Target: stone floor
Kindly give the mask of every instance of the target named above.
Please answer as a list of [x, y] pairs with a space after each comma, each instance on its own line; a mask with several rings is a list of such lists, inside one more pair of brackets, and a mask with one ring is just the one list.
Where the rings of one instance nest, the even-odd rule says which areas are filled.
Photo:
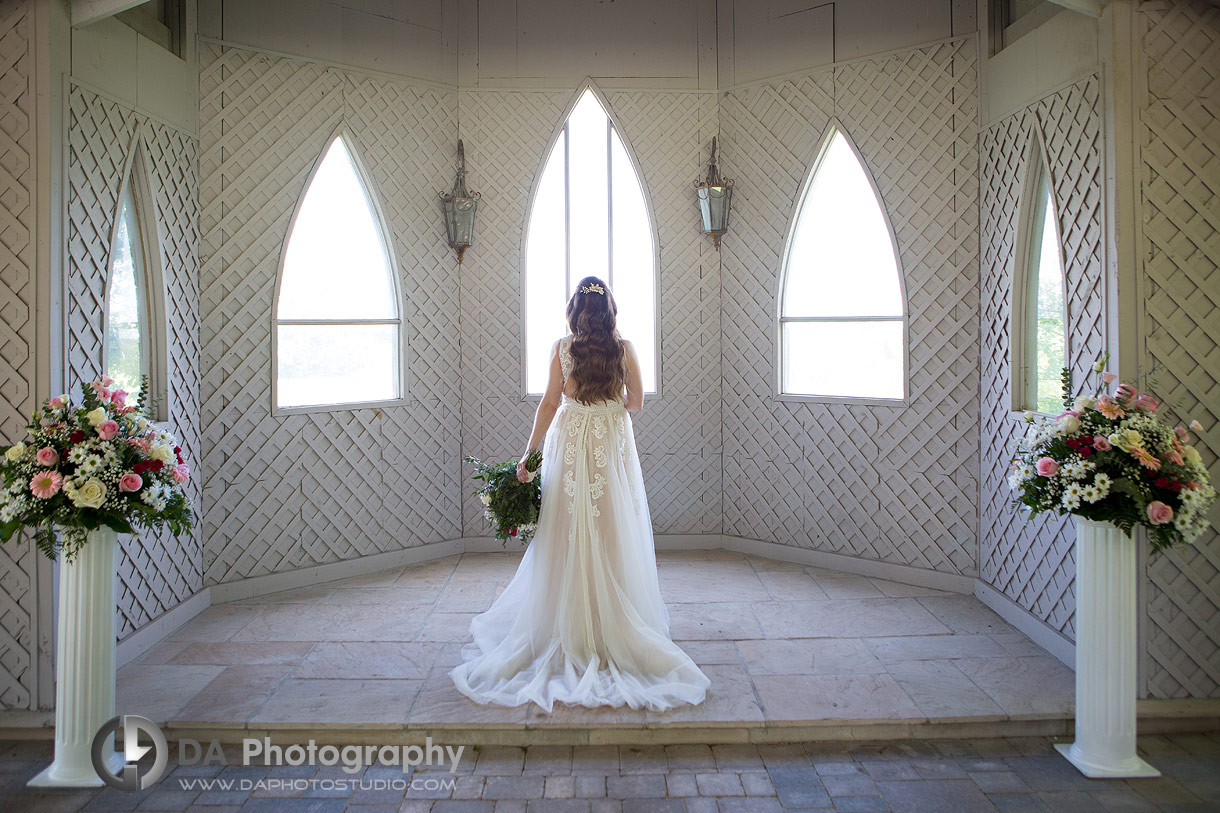
[[0, 742], [0, 809], [17, 813], [141, 810], [269, 813], [377, 813], [395, 811], [449, 813], [608, 813], [612, 811], [715, 813], [794, 810], [971, 812], [975, 811], [1203, 811], [1220, 809], [1220, 736], [1193, 734], [1140, 738], [1140, 753], [1165, 774], [1159, 779], [1087, 780], [1052, 750], [1049, 738], [767, 745], [575, 746], [485, 747], [460, 760], [456, 772], [416, 771], [404, 775], [398, 767], [376, 766], [352, 775], [333, 768], [241, 766], [181, 766], [171, 761], [166, 775], [148, 791], [66, 790], [30, 794], [24, 783], [51, 760], [50, 742]]
[[806, 723], [1038, 720], [1071, 717], [1074, 673], [970, 596], [719, 551], [660, 552], [657, 557], [662, 591], [670, 610], [672, 635], [712, 679], [705, 703], [660, 714], [641, 710], [592, 710], [559, 706], [550, 716], [536, 707], [508, 708], [476, 705], [457, 693], [446, 673], [458, 661], [472, 615], [486, 609], [516, 569], [520, 554], [468, 554], [210, 607], [118, 673], [118, 710], [181, 726], [223, 724], [262, 728], [295, 724], [432, 726], [457, 722], [494, 727], [712, 725], [779, 726]]

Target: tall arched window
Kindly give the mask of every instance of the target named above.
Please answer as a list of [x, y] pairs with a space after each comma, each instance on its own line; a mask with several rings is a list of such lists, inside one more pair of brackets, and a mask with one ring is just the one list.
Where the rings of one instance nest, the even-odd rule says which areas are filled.
[[[106, 293], [105, 326], [105, 373], [116, 381], [116, 387], [128, 391], [132, 403], [141, 393], [152, 407], [152, 416], [159, 421], [168, 419], [164, 307], [165, 293], [162, 283], [156, 224], [147, 207], [147, 190], [142, 182], [144, 169], [141, 151], [136, 145], [130, 164], [130, 168], [121, 188], [115, 216]], [[142, 393], [142, 380], [148, 380], [149, 393]]]
[[275, 370], [274, 401], [276, 408], [322, 408], [394, 401], [403, 398], [401, 306], [392, 257], [379, 214], [360, 170], [343, 136], [334, 137], [309, 181], [294, 218], [282, 257], [275, 314]]
[[574, 284], [585, 276], [595, 275], [607, 280], [617, 300], [619, 332], [636, 346], [646, 391], [656, 392], [656, 283], [654, 242], [642, 185], [615, 125], [592, 89], [584, 90], [559, 134], [537, 183], [528, 223], [524, 270], [526, 389], [531, 395], [545, 391], [551, 343], [568, 332], [563, 311]]
[[816, 160], [799, 203], [789, 238], [780, 297], [780, 394], [846, 400], [902, 400], [905, 396], [905, 307], [897, 250], [882, 202], [858, 154], [840, 129], [832, 127]]
[[1061, 370], [1067, 365], [1067, 334], [1066, 283], [1055, 209], [1047, 167], [1040, 144], [1040, 137], [1035, 133], [1029, 148], [1027, 180], [1023, 190], [1021, 221], [1023, 239], [1019, 238], [1012, 313], [1013, 381], [1014, 409], [1053, 413], [1061, 412], [1062, 396]]

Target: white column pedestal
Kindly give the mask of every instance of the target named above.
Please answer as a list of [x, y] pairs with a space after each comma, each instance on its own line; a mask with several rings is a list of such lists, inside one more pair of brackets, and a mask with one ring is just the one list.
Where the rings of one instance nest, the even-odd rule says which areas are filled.
[[1075, 742], [1055, 747], [1088, 778], [1158, 777], [1161, 773], [1136, 755], [1136, 542], [1113, 525], [1076, 517], [1076, 709]]
[[[89, 539], [72, 562], [61, 563], [58, 605], [58, 632], [56, 668], [55, 746], [53, 763], [27, 783], [33, 787], [90, 787], [104, 784], [92, 765], [91, 748], [95, 733], [115, 715], [115, 695], [116, 677], [115, 586], [117, 575], [117, 539], [114, 530], [104, 527], [89, 533]], [[114, 738], [111, 734], [104, 748], [114, 755], [108, 760], [117, 775], [124, 763], [123, 754], [115, 751]]]

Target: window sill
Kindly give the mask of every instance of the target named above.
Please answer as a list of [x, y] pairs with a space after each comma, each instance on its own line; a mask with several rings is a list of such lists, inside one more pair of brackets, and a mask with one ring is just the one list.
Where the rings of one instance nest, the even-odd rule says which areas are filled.
[[853, 406], [885, 407], [896, 408], [910, 408], [910, 398], [894, 399], [836, 396], [803, 395], [784, 393], [779, 393], [775, 395], [775, 400], [783, 402], [824, 404], [829, 405], [835, 404]]
[[271, 411], [272, 417], [285, 417], [308, 414], [365, 410], [377, 410], [396, 407], [410, 406], [413, 402], [408, 399], [396, 399], [385, 401], [359, 402], [328, 405], [296, 406], [287, 407], [273, 406]]

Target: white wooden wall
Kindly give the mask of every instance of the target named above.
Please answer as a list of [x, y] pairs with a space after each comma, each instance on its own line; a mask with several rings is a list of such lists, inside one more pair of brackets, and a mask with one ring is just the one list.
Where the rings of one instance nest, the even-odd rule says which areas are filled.
[[982, 278], [981, 329], [981, 398], [980, 577], [1054, 630], [1074, 640], [1074, 527], [1070, 521], [1045, 515], [1031, 522], [1011, 506], [1012, 494], [1006, 481], [1017, 439], [1025, 432], [1026, 424], [1011, 408], [1011, 303], [1022, 187], [1028, 177], [1025, 162], [1036, 127], [1044, 134], [1052, 189], [1064, 253], [1069, 327], [1068, 354], [1078, 391], [1084, 388], [1086, 372], [1105, 349], [1104, 320], [1101, 109], [1098, 77], [1088, 77], [986, 128], [980, 140]]
[[[723, 244], [724, 533], [965, 575], [976, 575], [978, 443], [977, 374], [977, 151], [975, 45], [970, 37], [789, 79], [731, 90], [721, 100], [725, 174], [736, 179], [733, 218]], [[775, 400], [777, 283], [788, 225], [797, 196], [833, 115], [855, 141], [876, 181], [896, 233], [908, 298], [910, 402], [904, 407], [801, 403]]]
[[[721, 532], [721, 387], [719, 258], [708, 239], [700, 235], [692, 182], [703, 174], [717, 119], [716, 94], [678, 91], [608, 90], [607, 99], [623, 138], [642, 166], [644, 187], [656, 221], [660, 249], [661, 397], [650, 398], [634, 420], [654, 524], [659, 533], [684, 534]], [[517, 457], [526, 442], [537, 399], [522, 400], [520, 267], [529, 193], [577, 87], [565, 92], [463, 91], [460, 95], [460, 127], [467, 149], [470, 186], [484, 193], [476, 229], [476, 245], [468, 251], [462, 271], [462, 454], [494, 458]], [[488, 532], [466, 470], [462, 472], [465, 536]]]
[[[167, 296], [170, 424], [195, 474], [186, 488], [202, 518], [200, 475], [202, 470], [199, 419], [199, 377], [200, 373], [198, 259], [199, 233], [197, 165], [197, 139], [191, 134], [164, 123], [78, 83], [70, 87], [67, 161], [66, 370], [71, 391], [78, 397], [81, 386], [103, 374], [101, 351], [105, 327], [105, 294], [113, 225], [121, 184], [136, 140], [145, 155]], [[202, 588], [202, 528], [197, 529], [175, 540], [170, 534], [120, 537], [117, 629], [121, 640]]]
[[[1196, 443], [1214, 478], [1220, 478], [1220, 338], [1220, 115], [1216, 103], [1220, 78], [1220, 7], [1197, 0], [1150, 7], [1136, 17], [1142, 27], [1141, 50], [1148, 80], [1140, 117], [1140, 216], [1143, 317], [1140, 326], [1143, 369], [1155, 372], [1160, 396], [1180, 415], [1197, 418], [1205, 426]], [[1147, 571], [1147, 678], [1149, 693], [1159, 697], [1220, 697], [1220, 536], [1216, 531], [1220, 509], [1216, 509], [1212, 527], [1191, 548], [1152, 558]]]
[[[456, 149], [456, 93], [243, 49], [205, 45], [200, 54], [202, 273], [200, 300], [203, 366], [201, 419], [205, 448], [205, 582], [216, 583], [461, 537], [459, 435], [461, 416], [457, 261], [446, 243], [437, 192], [451, 186]], [[408, 333], [408, 406], [271, 416], [273, 292], [286, 230], [311, 169], [340, 127], [348, 127], [384, 214], [400, 271]]]
[[[28, 2], [11, 2], [0, 6], [0, 218], [0, 438], [18, 440], [38, 399], [34, 391], [36, 330], [35, 222], [34, 63], [32, 7]], [[38, 705], [38, 665], [45, 671], [50, 662], [46, 648], [39, 652], [38, 629], [38, 565], [42, 556], [29, 540], [18, 539], [0, 547], [0, 707], [31, 708]]]

